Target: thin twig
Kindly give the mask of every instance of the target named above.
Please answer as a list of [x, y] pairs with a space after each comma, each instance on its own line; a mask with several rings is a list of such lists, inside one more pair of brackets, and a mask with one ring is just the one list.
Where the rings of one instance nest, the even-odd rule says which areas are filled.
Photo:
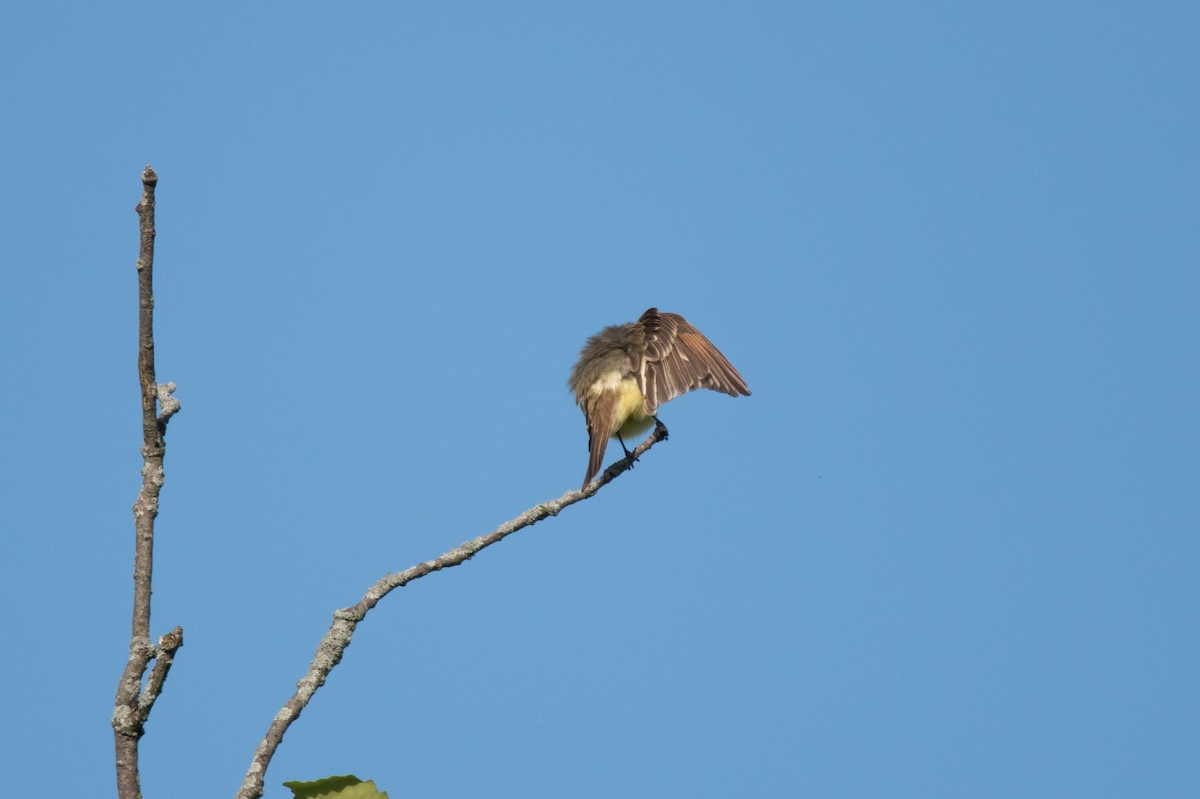
[[[136, 209], [139, 216], [140, 244], [137, 266], [139, 290], [138, 371], [141, 388], [143, 439], [142, 487], [133, 506], [135, 531], [134, 598], [129, 658], [118, 685], [112, 719], [118, 792], [120, 799], [137, 799], [141, 798], [138, 746], [148, 716], [161, 691], [176, 651], [183, 645], [183, 630], [177, 627], [154, 644], [150, 641], [150, 621], [154, 526], [163, 479], [164, 437], [168, 421], [180, 408], [179, 402], [171, 394], [176, 386], [172, 383], [157, 385], [155, 373], [153, 326], [153, 282], [152, 277], [155, 235], [154, 210], [157, 175], [148, 165], [142, 174], [143, 192]], [[152, 661], [154, 665], [144, 688], [141, 682]]]
[[393, 590], [434, 572], [461, 565], [483, 549], [502, 540], [512, 533], [558, 513], [566, 507], [590, 497], [605, 485], [632, 467], [633, 462], [657, 443], [667, 438], [667, 429], [658, 423], [652, 434], [633, 451], [632, 455], [611, 465], [604, 473], [581, 491], [569, 491], [558, 499], [538, 504], [489, 533], [470, 540], [432, 560], [423, 562], [401, 572], [387, 574], [370, 587], [356, 605], [335, 611], [331, 627], [319, 642], [314, 658], [307, 672], [297, 684], [297, 690], [274, 718], [264, 739], [259, 743], [243, 783], [236, 795], [236, 799], [259, 799], [263, 794], [265, 772], [287, 729], [299, 716], [317, 690], [323, 685], [331, 671], [340, 661], [358, 624], [381, 599]]

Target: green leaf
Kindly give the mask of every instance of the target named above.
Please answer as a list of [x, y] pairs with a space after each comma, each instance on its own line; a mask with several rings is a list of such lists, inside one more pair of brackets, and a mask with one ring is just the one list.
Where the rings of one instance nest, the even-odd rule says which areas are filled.
[[352, 775], [333, 776], [310, 782], [294, 781], [284, 782], [283, 785], [293, 791], [294, 799], [388, 799], [387, 793], [378, 791], [373, 781], [363, 781]]

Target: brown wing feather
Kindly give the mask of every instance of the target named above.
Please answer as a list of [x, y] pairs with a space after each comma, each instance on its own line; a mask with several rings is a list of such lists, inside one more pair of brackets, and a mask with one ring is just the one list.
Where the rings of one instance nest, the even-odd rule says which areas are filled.
[[697, 388], [705, 388], [736, 396], [749, 396], [750, 392], [743, 378], [719, 350], [702, 334], [681, 316], [671, 313], [661, 313], [654, 307], [644, 313], [634, 326], [645, 339], [642, 358], [634, 357], [632, 367], [643, 395], [645, 413], [655, 415], [659, 406], [682, 394]]
[[620, 396], [615, 392], [605, 391], [590, 399], [585, 410], [585, 415], [589, 437], [589, 458], [587, 471], [581, 490], [587, 486], [601, 469], [608, 441], [612, 434]]

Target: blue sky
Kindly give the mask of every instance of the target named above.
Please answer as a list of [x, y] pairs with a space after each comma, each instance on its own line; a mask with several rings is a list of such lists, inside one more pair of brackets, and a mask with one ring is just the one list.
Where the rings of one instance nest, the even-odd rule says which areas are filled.
[[688, 316], [744, 374], [754, 396], [687, 395], [661, 412], [673, 436], [597, 497], [388, 597], [360, 627], [344, 661], [287, 737], [267, 776], [268, 797], [287, 796], [280, 782], [352, 772], [396, 796], [1166, 797], [1200, 793], [1200, 500], [1199, 11], [1190, 3], [608, 3], [412, 4], [15, 5], [0, 20], [3, 253], [0, 318], [6, 379], [0, 385], [0, 577], [9, 722], [0, 733], [11, 793], [112, 794], [111, 704], [127, 645], [140, 434], [135, 354], [138, 174], [148, 162], [159, 172], [156, 296], [159, 380], [175, 380], [183, 409], [170, 426], [155, 575], [154, 634], [182, 624], [187, 639], [141, 745], [146, 796], [232, 796], [259, 739], [305, 669], [331, 616], [384, 574], [429, 558], [579, 484], [586, 465], [586, 431], [564, 383], [583, 339], [652, 305]]

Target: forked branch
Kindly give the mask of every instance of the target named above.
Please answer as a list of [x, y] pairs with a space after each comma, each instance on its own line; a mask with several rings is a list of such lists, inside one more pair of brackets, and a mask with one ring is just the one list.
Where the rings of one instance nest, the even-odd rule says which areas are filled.
[[[117, 688], [112, 724], [114, 732], [117, 783], [119, 799], [141, 799], [138, 745], [151, 710], [161, 691], [176, 652], [183, 644], [182, 628], [177, 627], [152, 644], [150, 637], [150, 621], [154, 531], [159, 495], [163, 482], [164, 436], [169, 420], [181, 407], [172, 395], [176, 385], [156, 383], [153, 326], [153, 265], [155, 232], [154, 211], [157, 175], [148, 165], [142, 174], [143, 192], [136, 209], [140, 226], [140, 244], [137, 265], [139, 292], [138, 371], [141, 390], [143, 439], [142, 487], [133, 505], [135, 533], [134, 596], [129, 657]], [[148, 668], [151, 676], [142, 685]]]

